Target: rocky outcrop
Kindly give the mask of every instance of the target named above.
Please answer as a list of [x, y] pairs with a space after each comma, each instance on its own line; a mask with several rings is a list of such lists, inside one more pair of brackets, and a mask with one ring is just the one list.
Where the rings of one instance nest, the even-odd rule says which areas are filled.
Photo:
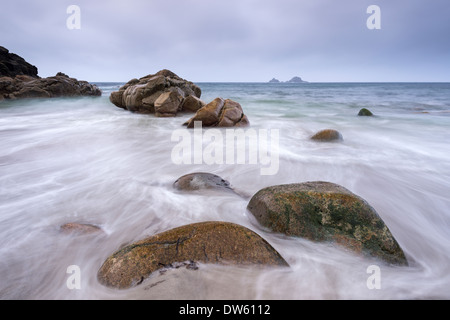
[[35, 78], [28, 76], [21, 76], [19, 75], [13, 78], [7, 77], [0, 78], [0, 99], [39, 98], [68, 97], [79, 96], [101, 96], [101, 91], [96, 85], [90, 84], [86, 81], [80, 81], [74, 78], [71, 78], [63, 73], [59, 73], [53, 77], [41, 78]]
[[271, 83], [280, 83], [280, 81], [278, 79], [274, 78], [273, 78], [268, 82]]
[[53, 77], [41, 78], [38, 75], [38, 69], [24, 60], [24, 59], [15, 54], [10, 53], [7, 49], [0, 47], [0, 100], [7, 99], [32, 98], [47, 98], [69, 96], [100, 96], [101, 92], [98, 87], [85, 81], [81, 81], [70, 77], [60, 72]]
[[10, 53], [9, 50], [1, 46], [0, 47], [0, 77], [8, 77], [13, 78], [18, 75], [23, 75], [38, 78], [38, 69], [26, 61], [21, 57], [13, 53]]
[[139, 79], [132, 79], [116, 91], [111, 93], [110, 100], [116, 106], [133, 112], [154, 114], [159, 117], [175, 116], [178, 112], [183, 111], [195, 112], [204, 105], [196, 99], [199, 99], [201, 95], [201, 89], [193, 83], [179, 77], [174, 73], [165, 69], [154, 74], [148, 75]]
[[154, 272], [163, 268], [175, 267], [181, 263], [191, 266], [197, 263], [251, 265], [272, 266], [288, 266], [287, 262], [280, 255], [270, 244], [254, 232], [242, 226], [233, 223], [212, 221], [191, 224], [172, 229], [131, 244], [119, 250], [108, 257], [98, 271], [97, 276], [100, 283], [106, 286], [119, 289], [126, 289], [139, 284]]
[[392, 264], [403, 265], [408, 264], [404, 253], [388, 228], [373, 208], [364, 200], [340, 185], [321, 181], [273, 186], [260, 190], [253, 196], [248, 204], [248, 209], [262, 225], [278, 233], [305, 238], [314, 241], [322, 241], [334, 242], [360, 254], [378, 258]]
[[218, 97], [197, 111], [195, 115], [184, 124], [189, 128], [194, 128], [195, 122], [201, 122], [202, 127], [244, 127], [249, 125], [249, 121], [242, 108], [239, 103], [229, 99], [225, 99]]
[[318, 132], [311, 137], [312, 140], [327, 142], [334, 141], [339, 141], [343, 140], [343, 136], [342, 135], [339, 131], [332, 129], [326, 129]]

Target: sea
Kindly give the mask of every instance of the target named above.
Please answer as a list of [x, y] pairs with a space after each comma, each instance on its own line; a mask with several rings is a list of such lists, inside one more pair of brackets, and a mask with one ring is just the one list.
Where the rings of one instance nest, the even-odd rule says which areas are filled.
[[[399, 300], [450, 299], [450, 83], [196, 83], [202, 90], [201, 99], [207, 103], [218, 97], [239, 102], [249, 120], [251, 129], [260, 137], [272, 137], [268, 145], [276, 165], [269, 175], [260, 170], [268, 165], [267, 161], [211, 161], [211, 157], [193, 161], [179, 161], [174, 150], [181, 144], [183, 125], [193, 114], [180, 114], [171, 118], [158, 118], [151, 114], [136, 114], [117, 107], [108, 100], [110, 94], [124, 83], [96, 83], [102, 91], [101, 97], [6, 100], [0, 101], [0, 299], [7, 300], [135, 300], [208, 300]], [[362, 257], [333, 243], [319, 243], [275, 233], [258, 224], [246, 207], [251, 196], [261, 189], [269, 186], [309, 181], [327, 181], [341, 185], [367, 201], [385, 222], [407, 256], [409, 266], [393, 266], [374, 259]], [[262, 268], [199, 263], [197, 271], [182, 267], [156, 272], [136, 287], [122, 290], [105, 287], [97, 281], [97, 273], [106, 258], [124, 245], [179, 226], [202, 221], [225, 221], [239, 224], [253, 230], [273, 246], [289, 264], [289, 268]], [[209, 172], [227, 180], [236, 193], [213, 190], [182, 192], [172, 186], [179, 177], [192, 172]], [[92, 224], [100, 227], [102, 232], [91, 234], [61, 233], [61, 225], [70, 222]], [[320, 142], [309, 139], [322, 129], [333, 129], [342, 133], [342, 141]], [[202, 128], [203, 142], [211, 147], [225, 135], [208, 140], [207, 128]], [[360, 108], [367, 108], [374, 114], [370, 117], [357, 116]], [[247, 143], [241, 151], [253, 150]]]

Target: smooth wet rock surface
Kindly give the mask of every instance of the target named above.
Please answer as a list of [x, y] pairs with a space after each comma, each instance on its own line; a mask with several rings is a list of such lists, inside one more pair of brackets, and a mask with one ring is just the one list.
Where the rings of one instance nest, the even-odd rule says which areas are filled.
[[190, 112], [196, 112], [200, 109], [206, 105], [206, 103], [196, 96], [190, 95], [185, 98], [181, 107], [181, 111]]
[[287, 267], [287, 263], [271, 245], [259, 235], [247, 228], [233, 223], [216, 221], [210, 221], [186, 225], [160, 233], [129, 245], [119, 250], [107, 258], [99, 270], [97, 276], [100, 283], [106, 286], [119, 289], [129, 288], [139, 284], [152, 273], [163, 268], [174, 267], [181, 265], [194, 266], [198, 263], [249, 265]]
[[66, 234], [101, 234], [105, 232], [98, 226], [91, 224], [72, 222], [68, 223], [67, 223], [60, 226], [60, 231]]
[[275, 232], [321, 242], [325, 241], [337, 243], [357, 253], [378, 258], [393, 264], [406, 265], [407, 263], [404, 253], [386, 225], [372, 207], [363, 199], [341, 186], [333, 183], [317, 181], [294, 184], [281, 185], [265, 188], [257, 192], [251, 199], [247, 208], [263, 226]]
[[370, 110], [366, 108], [362, 108], [358, 113], [358, 116], [373, 116], [373, 114]]
[[338, 131], [333, 129], [325, 129], [318, 132], [311, 137], [312, 140], [326, 142], [336, 141], [340, 141], [344, 139], [343, 138], [342, 134]]
[[159, 117], [164, 117], [175, 116], [180, 111], [191, 111], [192, 105], [183, 110], [183, 102], [191, 96], [199, 99], [201, 95], [201, 89], [192, 82], [181, 78], [170, 70], [164, 69], [156, 73], [145, 76], [139, 79], [132, 79], [116, 91], [110, 93], [110, 101], [116, 106], [133, 112], [154, 114]]
[[173, 185], [176, 189], [186, 191], [190, 191], [206, 189], [233, 191], [228, 181], [217, 175], [209, 173], [203, 172], [197, 172], [184, 175], [176, 180]]
[[194, 128], [196, 122], [201, 124], [202, 127], [245, 127], [249, 125], [249, 121], [247, 117], [244, 113], [241, 105], [237, 102], [230, 99], [225, 99], [218, 97], [198, 110], [194, 116], [184, 124], [189, 128]]

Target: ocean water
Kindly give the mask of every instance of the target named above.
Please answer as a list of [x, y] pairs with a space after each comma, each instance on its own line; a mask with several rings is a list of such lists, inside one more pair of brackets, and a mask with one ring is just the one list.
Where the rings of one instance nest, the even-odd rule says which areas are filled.
[[[98, 83], [104, 94], [100, 97], [37, 99], [0, 102], [0, 299], [373, 299], [450, 299], [450, 83], [310, 83], [306, 84], [232, 83], [199, 83], [204, 101], [208, 102], [217, 97], [229, 98], [241, 103], [253, 129], [277, 131], [279, 135], [277, 152], [278, 166], [275, 175], [261, 175], [262, 163], [174, 163], [172, 151], [177, 144], [171, 137], [191, 115], [183, 114], [173, 118], [157, 118], [152, 115], [134, 114], [116, 107], [109, 102], [109, 93], [120, 87], [120, 83]], [[369, 202], [383, 219], [407, 255], [409, 267], [390, 267], [379, 261], [360, 257], [335, 245], [275, 234], [259, 226], [246, 209], [249, 197], [265, 186], [307, 181], [327, 181], [340, 184]], [[137, 287], [126, 290], [116, 290], [104, 287], [96, 279], [97, 271], [108, 256], [123, 245], [184, 224], [211, 220], [234, 222], [252, 229], [269, 242], [290, 264], [290, 268], [256, 268], [200, 264], [198, 270], [176, 269], [154, 274]], [[214, 173], [227, 180], [241, 195], [219, 192], [182, 193], [173, 189], [172, 184], [179, 176], [198, 171]], [[68, 222], [91, 223], [101, 227], [105, 233], [86, 235], [63, 234], [58, 228]], [[337, 129], [342, 135], [344, 141], [320, 143], [308, 139], [316, 132], [326, 128]], [[80, 288], [67, 286], [72, 276], [67, 267], [75, 265], [80, 269]], [[379, 288], [368, 285], [372, 275], [367, 269], [374, 265], [379, 267]], [[357, 112], [365, 106], [374, 113], [375, 117], [358, 117]]]

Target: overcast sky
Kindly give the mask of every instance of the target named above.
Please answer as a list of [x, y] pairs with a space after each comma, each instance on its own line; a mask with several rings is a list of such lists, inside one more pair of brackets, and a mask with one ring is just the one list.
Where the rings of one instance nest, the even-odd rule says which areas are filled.
[[[297, 75], [310, 82], [369, 81], [450, 81], [450, 0], [205, 0], [2, 0], [0, 14], [0, 45], [21, 56], [38, 68], [40, 77], [51, 76], [61, 71], [80, 80], [124, 82], [168, 68], [183, 78], [196, 82], [245, 81], [266, 82], [274, 77], [284, 82]], [[371, 5], [378, 5], [381, 11], [381, 29], [370, 30], [366, 24], [368, 17], [367, 8]], [[79, 5], [81, 29], [69, 30], [66, 23], [70, 15], [66, 12], [69, 5]]]

